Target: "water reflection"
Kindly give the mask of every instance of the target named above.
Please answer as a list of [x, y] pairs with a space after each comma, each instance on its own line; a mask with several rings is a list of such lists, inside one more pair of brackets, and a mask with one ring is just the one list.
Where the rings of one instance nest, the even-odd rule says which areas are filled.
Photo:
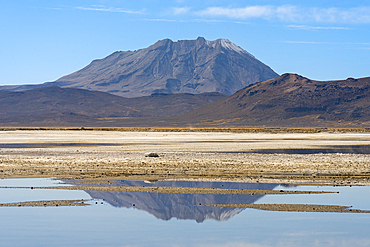
[[325, 154], [330, 153], [335, 153], [356, 154], [370, 154], [370, 145], [334, 145], [332, 146], [326, 146], [315, 148], [302, 148], [280, 149], [266, 149], [254, 150], [244, 153], [251, 153], [272, 154], [276, 154], [274, 153], [281, 154], [316, 154], [321, 153]]
[[[352, 205], [356, 208], [370, 209], [370, 187], [365, 186], [335, 187], [340, 193], [326, 194], [285, 195], [253, 196], [231, 196], [236, 199], [226, 196], [200, 195], [168, 195], [149, 193], [91, 192], [87, 192], [99, 198], [103, 198], [114, 207], [99, 203], [84, 207], [15, 207], [0, 208], [0, 217], [2, 221], [0, 228], [0, 246], [61, 246], [185, 246], [326, 246], [370, 246], [369, 230], [370, 226], [370, 214], [317, 213], [277, 212], [245, 209], [242, 213], [236, 208], [222, 211], [218, 208], [209, 208], [207, 213], [203, 207], [190, 207], [194, 203], [227, 200], [234, 202], [240, 200], [260, 203], [300, 203], [342, 205]], [[155, 183], [140, 181], [121, 181], [116, 184], [131, 186], [187, 186], [229, 188], [254, 188], [281, 190], [299, 190], [320, 191], [324, 188], [314, 186], [299, 186], [292, 188], [282, 187], [275, 184], [258, 184], [206, 182], [159, 181]], [[3, 188], [0, 192], [2, 202], [37, 200], [70, 199], [90, 199], [84, 191], [15, 189]], [[33, 179], [29, 180], [19, 179], [13, 181], [5, 179], [0, 181], [2, 186], [54, 186], [60, 181]], [[168, 219], [172, 217], [196, 219], [199, 223], [208, 218], [229, 219], [236, 214], [232, 219], [221, 223], [215, 220], [206, 221], [202, 224], [196, 224], [194, 220], [159, 220], [144, 211], [145, 209], [152, 214]], [[132, 210], [133, 204], [142, 210]], [[325, 186], [328, 191], [334, 188]], [[181, 213], [175, 210], [185, 210]], [[224, 217], [214, 217], [218, 214]], [[179, 201], [183, 204], [176, 205]]]
[[[265, 195], [211, 195], [177, 194], [137, 192], [98, 191], [86, 191], [93, 199], [103, 199], [108, 203], [115, 207], [135, 208], [146, 211], [159, 219], [165, 220], [169, 220], [173, 218], [194, 220], [199, 223], [207, 219], [213, 219], [219, 221], [226, 221], [245, 209], [239, 208], [205, 207], [198, 207], [192, 205], [207, 204], [218, 204], [222, 203], [233, 204], [250, 204], [254, 203]], [[121, 181], [107, 186], [161, 186], [184, 187], [213, 188], [236, 189], [250, 189], [271, 190], [278, 186], [278, 184], [271, 184], [233, 183], [211, 182], [181, 181], [161, 181], [150, 183], [143, 181]]]
[[79, 147], [98, 146], [119, 146], [122, 144], [108, 143], [4, 143], [0, 143], [0, 148], [8, 148], [12, 149], [21, 148], [41, 148], [60, 147]]

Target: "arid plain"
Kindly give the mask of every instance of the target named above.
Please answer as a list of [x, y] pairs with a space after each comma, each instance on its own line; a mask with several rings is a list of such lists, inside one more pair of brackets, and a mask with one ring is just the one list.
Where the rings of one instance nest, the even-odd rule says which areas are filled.
[[[348, 185], [370, 185], [370, 155], [365, 153], [370, 144], [370, 133], [350, 132], [294, 133], [280, 132], [271, 133], [195, 132], [116, 131], [80, 130], [17, 130], [17, 131], [0, 131], [0, 178], [33, 177], [67, 177], [73, 179], [104, 181], [122, 179], [129, 180], [190, 179], [278, 183]], [[147, 157], [149, 153], [156, 153], [160, 157]]]

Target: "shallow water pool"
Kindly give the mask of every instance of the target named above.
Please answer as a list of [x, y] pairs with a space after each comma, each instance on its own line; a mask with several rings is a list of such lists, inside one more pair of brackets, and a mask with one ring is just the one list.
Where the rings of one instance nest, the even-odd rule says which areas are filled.
[[[7, 188], [0, 190], [0, 203], [39, 200], [85, 199], [89, 205], [84, 207], [0, 207], [0, 215], [2, 222], [0, 229], [0, 246], [370, 246], [370, 214], [340, 213], [277, 212], [238, 208], [198, 207], [193, 205], [200, 203], [207, 204], [222, 203], [298, 203], [352, 206], [362, 210], [370, 209], [370, 187], [293, 186], [295, 185], [235, 183], [180, 181], [161, 181], [149, 183], [145, 181], [115, 181], [122, 186], [163, 186], [248, 189], [331, 191], [340, 193], [325, 194], [281, 195], [200, 195], [135, 192], [54, 190], [50, 189], [40, 190]], [[49, 179], [0, 179], [0, 186], [59, 186], [61, 181]]]

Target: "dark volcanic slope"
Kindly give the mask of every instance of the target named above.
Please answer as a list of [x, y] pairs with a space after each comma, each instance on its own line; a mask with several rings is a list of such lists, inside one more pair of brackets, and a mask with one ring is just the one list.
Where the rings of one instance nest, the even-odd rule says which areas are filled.
[[0, 125], [5, 126], [129, 126], [226, 127], [370, 127], [370, 78], [352, 79], [337, 81], [313, 81], [295, 74], [285, 74], [277, 78], [253, 84], [227, 97], [218, 93], [190, 94], [158, 94], [136, 98], [125, 98], [107, 93], [77, 89], [52, 87], [36, 89], [22, 92], [14, 92], [0, 91]]
[[221, 100], [172, 119], [177, 123], [182, 125], [189, 124], [193, 126], [272, 126], [286, 127], [343, 126], [356, 125], [363, 126], [370, 125], [370, 77], [366, 78], [356, 79], [350, 78], [346, 80], [336, 81], [313, 81], [295, 74], [285, 74], [277, 78], [272, 79], [251, 85]]
[[48, 87], [20, 92], [14, 92], [0, 91], [0, 125], [6, 126], [7, 125], [60, 125], [77, 126], [82, 124], [88, 126], [92, 126], [99, 122], [105, 125], [112, 119], [119, 118], [130, 118], [134, 117], [138, 119], [145, 118], [149, 119], [154, 118], [178, 115], [223, 98], [226, 96], [218, 93], [207, 93], [195, 95], [191, 94], [177, 94], [173, 95], [157, 94], [150, 96], [135, 98], [125, 98], [107, 93], [80, 89], [61, 88], [55, 87]]
[[128, 51], [116, 52], [103, 59], [96, 60], [81, 70], [61, 78], [54, 82], [39, 85], [7, 86], [0, 89], [15, 91], [32, 89], [36, 87], [53, 86], [84, 89], [107, 92], [121, 96], [128, 97], [148, 96], [154, 93], [188, 93], [197, 94], [207, 92], [218, 92], [229, 95], [252, 83], [265, 80], [279, 76], [274, 71], [238, 46], [225, 39], [219, 39], [215, 41], [208, 41], [200, 37], [196, 40], [182, 40], [177, 42], [167, 39], [159, 41], [147, 48], [134, 51]]

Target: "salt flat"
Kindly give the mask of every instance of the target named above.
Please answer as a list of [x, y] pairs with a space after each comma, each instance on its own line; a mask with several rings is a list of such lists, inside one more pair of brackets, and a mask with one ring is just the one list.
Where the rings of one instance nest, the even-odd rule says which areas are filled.
[[[264, 182], [328, 183], [337, 185], [362, 184], [369, 184], [370, 166], [370, 154], [351, 152], [356, 147], [366, 148], [370, 143], [370, 134], [366, 133], [248, 133], [214, 132], [139, 132], [105, 131], [28, 130], [26, 131], [0, 131], [0, 177], [6, 178], [15, 177], [67, 177], [87, 179], [203, 179]], [[315, 153], [298, 154], [293, 150], [315, 150]], [[144, 157], [149, 152], [157, 153], [160, 157]], [[333, 153], [325, 153], [331, 149], [340, 151]]]

